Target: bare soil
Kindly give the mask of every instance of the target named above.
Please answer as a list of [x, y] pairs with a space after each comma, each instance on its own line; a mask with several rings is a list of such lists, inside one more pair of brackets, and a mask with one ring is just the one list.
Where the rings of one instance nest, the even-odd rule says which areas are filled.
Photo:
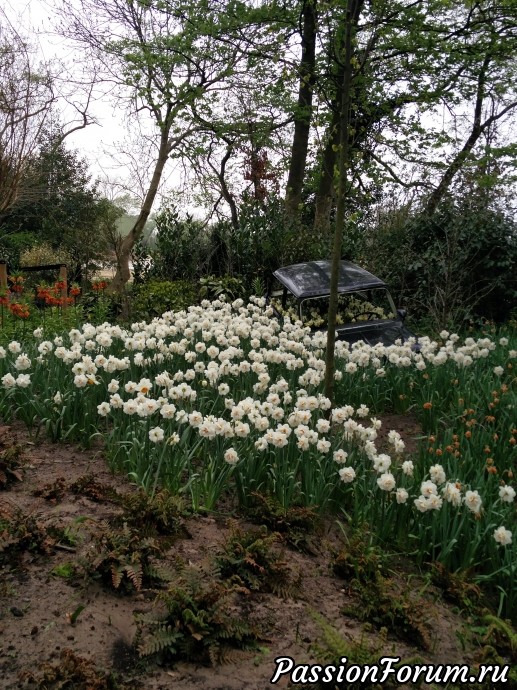
[[[265, 636], [259, 652], [236, 657], [231, 664], [212, 667], [183, 661], [163, 668], [150, 661], [142, 664], [133, 645], [136, 629], [134, 614], [153, 610], [156, 593], [148, 589], [132, 594], [120, 594], [91, 579], [68, 579], [56, 575], [56, 567], [80, 561], [92, 547], [92, 535], [101, 522], [112, 520], [120, 513], [120, 504], [106, 496], [101, 501], [72, 493], [68, 487], [78, 479], [91, 474], [97, 483], [123, 494], [137, 490], [125, 477], [110, 473], [101, 448], [85, 451], [71, 446], [32, 439], [21, 425], [0, 426], [0, 450], [21, 446], [20, 468], [0, 492], [0, 520], [21, 510], [44, 528], [68, 529], [76, 542], [71, 546], [54, 539], [34, 550], [31, 545], [11, 559], [2, 554], [2, 531], [0, 522], [0, 687], [4, 690], [26, 687], [55, 688], [61, 685], [32, 685], [22, 678], [25, 672], [41, 673], [41, 664], [58, 665], [64, 650], [72, 650], [74, 657], [91, 660], [96, 669], [115, 672], [131, 688], [190, 690], [266, 690], [275, 669], [275, 657], [292, 656], [298, 664], [319, 661], [313, 644], [321, 639], [322, 631], [310, 613], [316, 611], [349, 642], [358, 641], [403, 659], [422, 659], [435, 663], [475, 663], [475, 649], [463, 649], [460, 641], [468, 638], [469, 621], [453, 606], [445, 604], [438, 589], [428, 585], [420, 599], [420, 580], [414, 575], [415, 605], [430, 642], [426, 650], [401, 641], [394, 630], [384, 639], [372, 625], [364, 624], [341, 611], [355, 601], [350, 583], [336, 576], [329, 566], [332, 553], [342, 547], [342, 535], [331, 519], [313, 539], [313, 554], [303, 554], [284, 544], [285, 557], [303, 576], [300, 595], [294, 600], [263, 593], [243, 593], [243, 611], [261, 624]], [[184, 529], [168, 552], [165, 561], [173, 571], [178, 558], [193, 564], [204, 562], [220, 548], [232, 525], [229, 514], [185, 516]], [[391, 416], [383, 426], [400, 430], [410, 451], [420, 431], [414, 419]], [[80, 606], [84, 607], [73, 624], [71, 619]], [[277, 687], [288, 687], [288, 679], [283, 677]], [[62, 487], [53, 497], [50, 487]]]

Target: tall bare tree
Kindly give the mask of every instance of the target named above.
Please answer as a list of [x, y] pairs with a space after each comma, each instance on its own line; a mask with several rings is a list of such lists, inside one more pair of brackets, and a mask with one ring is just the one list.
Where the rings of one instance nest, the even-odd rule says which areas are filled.
[[0, 216], [17, 202], [24, 191], [23, 182], [32, 157], [37, 148], [40, 136], [56, 99], [52, 77], [47, 66], [36, 63], [28, 45], [10, 24], [4, 13], [0, 11]]
[[167, 161], [173, 152], [196, 130], [196, 126], [186, 116], [190, 107], [195, 103], [199, 104], [217, 89], [224, 89], [224, 80], [231, 73], [237, 52], [232, 47], [225, 51], [215, 40], [220, 29], [219, 4], [210, 0], [195, 3], [157, 0], [142, 2], [122, 0], [82, 0], [75, 11], [67, 1], [61, 8], [64, 33], [82, 44], [97, 64], [103, 67], [103, 79], [113, 87], [113, 92], [119, 100], [125, 100], [134, 119], [145, 114], [153, 124], [155, 148], [154, 165], [140, 211], [133, 228], [121, 243], [116, 274], [110, 286], [110, 291], [122, 291], [130, 276], [129, 265], [130, 253], [135, 243], [141, 236], [157, 195]]

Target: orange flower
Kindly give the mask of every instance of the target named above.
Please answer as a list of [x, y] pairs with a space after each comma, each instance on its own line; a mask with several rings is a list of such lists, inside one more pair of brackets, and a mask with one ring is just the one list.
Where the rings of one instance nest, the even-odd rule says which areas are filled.
[[472, 432], [469, 430], [465, 432], [465, 438], [470, 439], [472, 435]]
[[509, 439], [509, 441], [510, 445], [515, 446], [517, 443], [517, 439], [513, 437]]
[[437, 456], [441, 456], [443, 453], [443, 452], [439, 447], [435, 452]]
[[487, 471], [489, 474], [496, 475], [497, 473], [497, 468], [494, 466], [489, 466], [488, 468], [487, 466]]
[[436, 437], [434, 436], [429, 436], [429, 439], [428, 439], [431, 444], [436, 442]]
[[489, 415], [485, 417], [485, 418], [488, 423], [492, 423], [495, 422], [496, 418], [493, 416]]
[[425, 402], [423, 405], [423, 409], [428, 410], [432, 408], [432, 402]]
[[490, 447], [486, 446], [484, 448], [484, 452], [488, 454], [490, 454], [491, 451]]

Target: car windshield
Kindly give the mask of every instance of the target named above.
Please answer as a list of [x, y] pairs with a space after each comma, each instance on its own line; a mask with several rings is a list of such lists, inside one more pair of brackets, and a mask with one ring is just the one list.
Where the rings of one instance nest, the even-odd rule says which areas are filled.
[[[340, 294], [338, 300], [338, 308], [337, 321], [338, 325], [355, 324], [368, 321], [388, 320], [396, 318], [396, 310], [388, 290], [384, 288], [373, 288], [371, 289]], [[322, 328], [326, 327], [329, 302], [329, 296], [306, 298], [298, 302], [289, 292], [283, 306], [281, 297], [277, 292], [272, 299], [273, 306], [284, 315], [289, 315], [293, 320], [301, 319], [304, 324], [316, 328]]]
[[[338, 308], [337, 321], [338, 325], [352, 324], [362, 322], [394, 319], [396, 311], [388, 291], [383, 288], [340, 294], [338, 298]], [[329, 296], [305, 299], [301, 303], [301, 317], [304, 324], [316, 327], [322, 327], [326, 326], [329, 303]]]

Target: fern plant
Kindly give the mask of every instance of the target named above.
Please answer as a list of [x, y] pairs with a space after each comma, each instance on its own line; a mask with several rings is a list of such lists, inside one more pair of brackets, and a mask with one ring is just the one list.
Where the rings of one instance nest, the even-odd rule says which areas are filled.
[[371, 623], [379, 629], [385, 627], [394, 633], [398, 638], [419, 646], [423, 651], [432, 649], [433, 644], [428, 623], [430, 606], [425, 606], [422, 597], [406, 584], [402, 584], [391, 578], [385, 578], [379, 573], [374, 577], [365, 582], [356, 579], [352, 583], [352, 590], [358, 597], [358, 604], [347, 607], [344, 612], [362, 621]]
[[234, 526], [220, 553], [215, 558], [215, 563], [219, 567], [222, 577], [229, 579], [253, 591], [270, 592], [284, 598], [295, 595], [299, 590], [301, 579], [301, 573], [294, 573], [277, 549], [278, 535], [274, 533], [268, 534], [266, 527], [246, 531]]
[[0, 565], [11, 559], [17, 559], [23, 551], [27, 550], [34, 553], [48, 554], [56, 541], [50, 536], [46, 528], [39, 522], [36, 514], [28, 514], [19, 509], [12, 509], [0, 507]]
[[320, 519], [314, 507], [296, 506], [284, 508], [274, 496], [266, 496], [256, 492], [252, 494], [253, 504], [247, 511], [246, 516], [255, 523], [265, 525], [273, 532], [280, 533], [285, 541], [298, 551], [312, 555], [317, 555], [317, 550], [311, 542], [310, 535], [314, 533], [320, 523]]
[[[22, 467], [23, 463], [22, 459], [22, 447], [18, 444], [10, 445], [0, 450], [0, 489], [7, 489], [12, 483], [22, 481], [23, 477], [23, 472]], [[0, 447], [5, 444], [0, 443]]]
[[235, 660], [245, 651], [256, 650], [258, 641], [261, 637], [259, 631], [253, 628], [239, 611], [237, 597], [242, 588], [226, 585], [201, 568], [191, 566], [185, 568], [177, 582], [166, 591], [159, 594], [157, 599], [164, 605], [165, 613], [158, 618], [153, 614], [137, 616], [137, 632], [135, 643], [142, 657], [157, 657], [163, 662], [182, 659], [215, 665]]
[[117, 590], [129, 592], [133, 590], [139, 591], [145, 586], [151, 586], [157, 582], [169, 580], [169, 574], [154, 561], [161, 555], [161, 548], [158, 542], [152, 537], [143, 537], [137, 530], [130, 528], [125, 522], [122, 528], [112, 528], [105, 522], [94, 541], [95, 547], [95, 556], [85, 563], [85, 569], [89, 575], [99, 575], [105, 583]]
[[166, 535], [174, 535], [181, 531], [183, 527], [181, 516], [183, 505], [181, 499], [164, 489], [152, 495], [139, 488], [138, 491], [127, 494], [123, 499], [123, 519], [130, 525], [135, 527], [144, 524], [153, 529], [157, 534]]
[[[316, 657], [319, 663], [338, 665], [344, 656], [347, 660], [349, 666], [355, 665], [366, 666], [377, 665], [388, 642], [386, 628], [381, 628], [379, 634], [375, 636], [374, 641], [370, 639], [363, 633], [359, 639], [352, 638], [348, 639], [321, 615], [314, 611], [310, 611], [310, 615], [319, 627], [321, 632], [317, 640], [310, 645], [310, 650]], [[334, 690], [383, 690], [390, 688], [400, 687], [395, 681], [388, 679], [382, 684], [368, 681], [351, 683], [345, 682], [332, 684]], [[322, 690], [328, 687], [328, 683], [320, 682], [319, 684], [306, 686], [307, 690]], [[404, 663], [422, 663], [423, 659], [414, 657]]]

